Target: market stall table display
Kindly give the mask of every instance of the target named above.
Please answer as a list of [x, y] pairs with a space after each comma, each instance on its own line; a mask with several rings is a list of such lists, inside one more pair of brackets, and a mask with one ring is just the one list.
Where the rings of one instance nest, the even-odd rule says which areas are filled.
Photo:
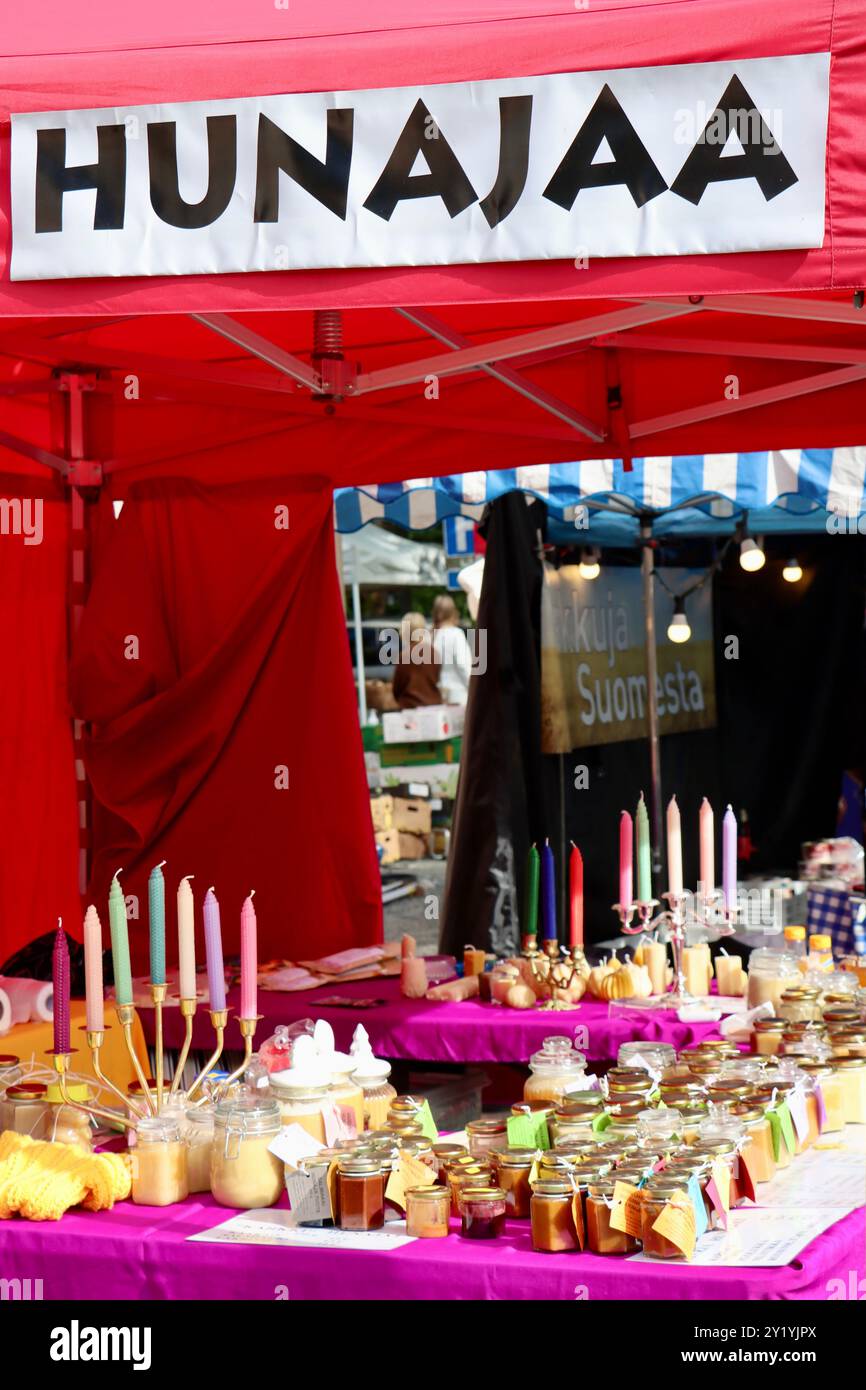
[[[591, 1062], [616, 1058], [620, 1044], [627, 1041], [668, 1042], [678, 1049], [718, 1035], [719, 1021], [681, 1023], [673, 1010], [610, 1009], [608, 1002], [584, 998], [575, 1008], [555, 1013], [537, 1009], [522, 1011], [472, 999], [458, 1002], [402, 998], [398, 979], [382, 978], [348, 983], [308, 992], [278, 993], [259, 989], [258, 1006], [261, 1016], [257, 1036], [260, 1041], [273, 1033], [276, 1026], [311, 1017], [326, 1019], [333, 1027], [338, 1048], [347, 1049], [356, 1023], [362, 1021], [378, 1054], [392, 1058], [448, 1063], [524, 1063], [551, 1032], [568, 1033]], [[206, 1009], [198, 1009], [193, 1023], [193, 1047], [204, 1051], [211, 1046], [213, 1034]], [[183, 1042], [183, 1022], [176, 1009], [167, 1009], [164, 1016], [165, 1047], [178, 1049]], [[235, 1019], [239, 1003], [237, 991], [229, 991], [226, 1048], [239, 1050], [242, 1042]], [[140, 1013], [147, 1040], [154, 1042], [154, 1014], [144, 1007]], [[349, 1001], [348, 1007], [327, 1003], [334, 998]], [[376, 1001], [364, 1008], [359, 1001]]]

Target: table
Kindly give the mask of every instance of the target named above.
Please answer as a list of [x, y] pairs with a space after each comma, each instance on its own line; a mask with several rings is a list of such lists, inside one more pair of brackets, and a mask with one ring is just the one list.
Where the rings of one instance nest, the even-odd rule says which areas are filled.
[[[590, 1061], [615, 1060], [620, 1043], [636, 1039], [668, 1042], [678, 1049], [718, 1035], [718, 1023], [680, 1023], [672, 1010], [635, 1010], [611, 1014], [608, 1002], [589, 999], [567, 1011], [517, 1010], [469, 999], [458, 1003], [406, 999], [400, 994], [398, 978], [379, 978], [295, 993], [258, 992], [258, 1005], [263, 1016], [256, 1035], [259, 1043], [272, 1034], [276, 1026], [308, 1017], [328, 1019], [334, 1029], [337, 1047], [347, 1051], [356, 1022], [363, 1022], [376, 1054], [389, 1058], [448, 1063], [526, 1063], [531, 1053], [539, 1049], [544, 1038], [555, 1033], [568, 1034]], [[183, 1038], [183, 1021], [176, 1007], [166, 1009], [163, 1016], [166, 1047], [179, 1049]], [[193, 1047], [210, 1051], [214, 1037], [206, 1008], [199, 1008], [194, 1021]], [[226, 1034], [226, 1048], [240, 1050], [242, 1045], [235, 1018], [239, 993], [234, 989], [228, 993], [229, 1023]], [[322, 1000], [335, 996], [383, 1001], [372, 1009], [325, 1007]], [[153, 1042], [154, 1012], [143, 1008], [140, 1012], [148, 1042]]]
[[540, 1254], [531, 1250], [529, 1222], [510, 1221], [502, 1238], [494, 1243], [464, 1241], [454, 1230], [445, 1240], [417, 1241], [393, 1251], [337, 1250], [190, 1242], [185, 1237], [218, 1224], [233, 1214], [202, 1195], [174, 1208], [154, 1209], [123, 1202], [107, 1213], [68, 1212], [59, 1223], [32, 1223], [14, 1219], [0, 1224], [0, 1266], [4, 1279], [41, 1280], [44, 1300], [182, 1300], [186, 1299], [303, 1300], [585, 1300], [615, 1299], [716, 1300], [826, 1300], [833, 1294], [835, 1278], [854, 1288], [863, 1277], [866, 1224], [863, 1207], [845, 1217], [812, 1242], [787, 1266], [775, 1268], [706, 1268], [678, 1262], [638, 1262], [586, 1253]]
[[[16, 1055], [24, 1062], [33, 1059], [46, 1067], [52, 1067], [50, 1051], [53, 1047], [53, 1023], [37, 1021], [24, 1024], [18, 1024], [0, 1038], [0, 1052]], [[137, 1079], [125, 1045], [122, 1030], [113, 1018], [113, 1010], [109, 1007], [106, 1011], [106, 1030], [104, 1044], [100, 1056], [100, 1064], [104, 1074], [125, 1091], [131, 1081]], [[72, 1047], [76, 1050], [70, 1064], [71, 1071], [93, 1077], [90, 1053], [82, 1030], [85, 1022], [85, 1005], [83, 1001], [72, 1001], [70, 1008], [70, 1031]], [[146, 1074], [148, 1074], [148, 1056], [140, 1015], [136, 1015], [133, 1028], [133, 1041], [136, 1053]], [[148, 1021], [152, 1027], [154, 1017], [151, 1011]]]

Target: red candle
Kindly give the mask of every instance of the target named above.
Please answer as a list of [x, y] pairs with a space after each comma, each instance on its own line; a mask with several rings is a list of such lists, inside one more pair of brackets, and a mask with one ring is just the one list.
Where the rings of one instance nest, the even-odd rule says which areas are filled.
[[241, 1019], [254, 1019], [257, 1015], [257, 919], [252, 899], [256, 890], [251, 890], [241, 909], [240, 931], [241, 953], [240, 1014]]
[[67, 938], [62, 926], [62, 919], [58, 918], [58, 926], [53, 951], [52, 971], [53, 977], [53, 1007], [54, 1053], [69, 1054], [71, 1050], [70, 1043], [70, 962]]
[[570, 868], [570, 944], [572, 948], [582, 947], [584, 942], [583, 919], [583, 862], [581, 852], [575, 844], [571, 841]]

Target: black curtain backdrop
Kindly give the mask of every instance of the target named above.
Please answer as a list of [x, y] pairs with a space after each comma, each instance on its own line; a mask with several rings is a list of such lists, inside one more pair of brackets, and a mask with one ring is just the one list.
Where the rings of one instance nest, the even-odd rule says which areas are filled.
[[[740, 569], [737, 546], [730, 547], [713, 581], [718, 724], [716, 729], [661, 739], [663, 801], [675, 791], [682, 814], [686, 882], [697, 880], [699, 805], [705, 794], [715, 806], [719, 865], [721, 818], [727, 803], [748, 814], [755, 853], [748, 868], [753, 872], [796, 874], [801, 842], [834, 833], [843, 770], [866, 770], [866, 538], [824, 535], [766, 541], [767, 563], [756, 575]], [[534, 550], [540, 508], [512, 495], [492, 505], [488, 524], [485, 575], [478, 625], [488, 629], [488, 670], [472, 681], [442, 931], [442, 949], [459, 952], [467, 942], [499, 951], [513, 949], [519, 941], [519, 920], [502, 933], [502, 868], [509, 863], [510, 898], [519, 919], [527, 845], [549, 837], [558, 854], [562, 839], [580, 844], [585, 861], [586, 941], [608, 939], [619, 931], [611, 906], [617, 893], [618, 817], [623, 806], [633, 812], [640, 790], [649, 786], [649, 748], [645, 739], [576, 750], [562, 758], [541, 755], [539, 735], [540, 568]], [[655, 560], [658, 566], [708, 566], [720, 547], [704, 541], [659, 546]], [[804, 579], [791, 585], [781, 578], [786, 557], [797, 554]], [[604, 563], [639, 564], [638, 553], [605, 551]], [[574, 790], [574, 769], [583, 763], [589, 770], [588, 789]], [[726, 640], [738, 638], [738, 658], [726, 659]], [[667, 884], [664, 869], [656, 893]]]

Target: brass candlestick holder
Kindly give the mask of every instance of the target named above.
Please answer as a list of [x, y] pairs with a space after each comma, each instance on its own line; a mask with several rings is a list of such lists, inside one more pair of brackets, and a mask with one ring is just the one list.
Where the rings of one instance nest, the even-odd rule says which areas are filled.
[[527, 961], [534, 981], [547, 992], [547, 997], [539, 1001], [538, 1008], [545, 1010], [564, 1011], [575, 1007], [568, 999], [556, 998], [556, 991], [568, 992], [577, 976], [585, 977], [588, 973], [588, 966], [582, 947], [563, 947], [556, 939], [545, 939], [540, 949], [535, 938], [525, 938], [522, 957]]
[[135, 1019], [135, 1010], [133, 1004], [116, 1004], [116, 1013], [118, 1021], [122, 1029], [128, 1053], [150, 1115], [155, 1115], [157, 1112], [154, 1100], [134, 1046], [132, 1032]]
[[196, 1009], [196, 997], [180, 999], [180, 1012], [185, 1021], [185, 1037], [172, 1080], [170, 1088], [170, 1096], [174, 1096], [178, 1090], [190, 1051], [193, 1034], [193, 1026]]
[[167, 991], [166, 983], [156, 984], [151, 982], [150, 987], [155, 1017], [155, 1075], [157, 1094], [156, 1104], [158, 1113], [162, 1111], [163, 1105], [164, 1081], [164, 1061], [163, 1020], [162, 1013]]
[[[51, 1052], [52, 1064], [58, 1076], [61, 1095], [64, 1104], [89, 1115], [100, 1117], [113, 1125], [118, 1124], [128, 1129], [134, 1127], [135, 1121], [122, 1113], [118, 1113], [90, 1103], [85, 1105], [72, 1099], [69, 1094], [66, 1079], [73, 1053], [69, 1052]], [[127, 1099], [121, 1096], [125, 1105]], [[117, 1089], [109, 1085], [109, 1089]]]
[[211, 1023], [216, 1034], [216, 1042], [214, 1050], [204, 1067], [194, 1081], [187, 1094], [188, 1102], [196, 1091], [200, 1089], [204, 1081], [216, 1066], [222, 1054], [224, 1043], [224, 1035], [228, 1017], [227, 1009], [209, 1011]]
[[[258, 1015], [248, 1018], [236, 1018], [244, 1044], [244, 1054], [243, 1059], [237, 1068], [220, 1084], [220, 1097], [224, 1096], [231, 1084], [241, 1078], [251, 1058], [253, 1049], [253, 1039], [259, 1022], [263, 1016]], [[203, 1103], [203, 1097], [194, 1103], [197, 1107]]]
[[144, 1114], [138, 1103], [127, 1096], [106, 1076], [102, 1070], [100, 1060], [100, 1052], [104, 1042], [105, 1034], [109, 1029], [91, 1030], [85, 1027], [80, 1030], [85, 1032], [86, 1041], [91, 1054], [91, 1063], [95, 1077], [104, 1088], [112, 1092], [122, 1102], [124, 1106], [129, 1108], [138, 1119], [143, 1118]]

